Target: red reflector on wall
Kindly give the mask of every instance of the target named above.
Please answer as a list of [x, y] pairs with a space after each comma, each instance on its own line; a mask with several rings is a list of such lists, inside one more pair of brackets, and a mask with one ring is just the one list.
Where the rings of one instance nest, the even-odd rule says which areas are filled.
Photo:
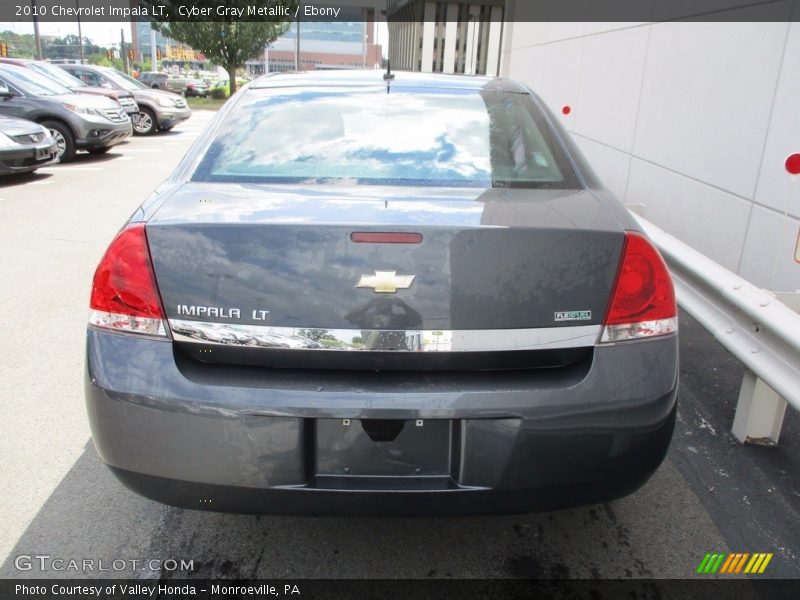
[[795, 153], [787, 156], [785, 163], [785, 167], [788, 173], [792, 175], [800, 175], [800, 153]]
[[423, 236], [419, 233], [391, 232], [352, 232], [350, 236], [351, 241], [357, 243], [377, 243], [400, 244], [416, 244], [421, 243]]

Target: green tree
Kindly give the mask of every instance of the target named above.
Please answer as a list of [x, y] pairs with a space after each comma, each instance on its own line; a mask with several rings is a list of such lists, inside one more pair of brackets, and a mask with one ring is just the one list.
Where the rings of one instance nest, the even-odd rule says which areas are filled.
[[307, 338], [318, 342], [325, 339], [335, 339], [327, 330], [321, 329], [299, 329], [297, 333], [299, 336]]
[[9, 30], [0, 32], [0, 41], [5, 42], [8, 46], [9, 57], [18, 58], [33, 58], [34, 54], [34, 36], [30, 34], [18, 34]]
[[[81, 55], [81, 38], [73, 34], [69, 34], [60, 38], [51, 39], [45, 38], [42, 41], [43, 54], [46, 58], [65, 59], [79, 59]], [[103, 52], [102, 48], [91, 42], [89, 38], [83, 37], [83, 46], [84, 56], [95, 54]]]
[[[246, 60], [258, 56], [266, 45], [272, 42], [285, 32], [289, 26], [288, 21], [270, 17], [260, 17], [256, 20], [240, 19], [229, 11], [224, 19], [215, 21], [190, 20], [178, 18], [176, 8], [183, 0], [142, 0], [142, 4], [165, 7], [163, 20], [152, 23], [154, 27], [168, 37], [186, 44], [205, 55], [208, 60], [223, 67], [228, 72], [231, 95], [236, 91], [236, 69], [244, 65]], [[248, 7], [274, 8], [278, 4], [273, 0], [196, 0], [191, 4], [198, 8], [207, 8], [211, 10], [210, 14], [218, 15], [217, 7], [244, 9], [245, 15]], [[290, 14], [294, 14], [295, 0], [286, 0], [280, 4], [290, 8]]]

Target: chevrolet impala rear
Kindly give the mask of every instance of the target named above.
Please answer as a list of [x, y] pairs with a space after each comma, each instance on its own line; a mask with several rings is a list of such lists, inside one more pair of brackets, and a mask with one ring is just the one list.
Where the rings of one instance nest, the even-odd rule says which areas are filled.
[[534, 92], [511, 80], [427, 74], [323, 73], [272, 75], [256, 81], [227, 103], [171, 176], [136, 212], [111, 243], [94, 276], [87, 341], [86, 400], [94, 441], [101, 458], [127, 487], [150, 498], [181, 507], [235, 512], [325, 514], [449, 514], [527, 512], [605, 501], [634, 492], [649, 478], [665, 456], [675, 420], [678, 365], [676, 305], [670, 276], [661, 256], [619, 203], [601, 186], [569, 138]]

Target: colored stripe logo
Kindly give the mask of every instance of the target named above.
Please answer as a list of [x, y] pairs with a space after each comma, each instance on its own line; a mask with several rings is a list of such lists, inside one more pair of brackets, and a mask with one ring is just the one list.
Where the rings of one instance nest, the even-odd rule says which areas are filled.
[[696, 570], [697, 574], [760, 574], [764, 573], [774, 553], [733, 553], [729, 554], [721, 553], [707, 553]]

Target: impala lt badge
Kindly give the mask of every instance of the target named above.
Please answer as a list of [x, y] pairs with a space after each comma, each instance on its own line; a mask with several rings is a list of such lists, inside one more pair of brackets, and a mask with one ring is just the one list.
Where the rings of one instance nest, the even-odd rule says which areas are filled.
[[399, 289], [406, 289], [410, 288], [415, 278], [415, 275], [397, 275], [396, 271], [376, 271], [374, 275], [361, 275], [356, 287], [359, 288], [371, 288], [376, 293], [395, 293]]

